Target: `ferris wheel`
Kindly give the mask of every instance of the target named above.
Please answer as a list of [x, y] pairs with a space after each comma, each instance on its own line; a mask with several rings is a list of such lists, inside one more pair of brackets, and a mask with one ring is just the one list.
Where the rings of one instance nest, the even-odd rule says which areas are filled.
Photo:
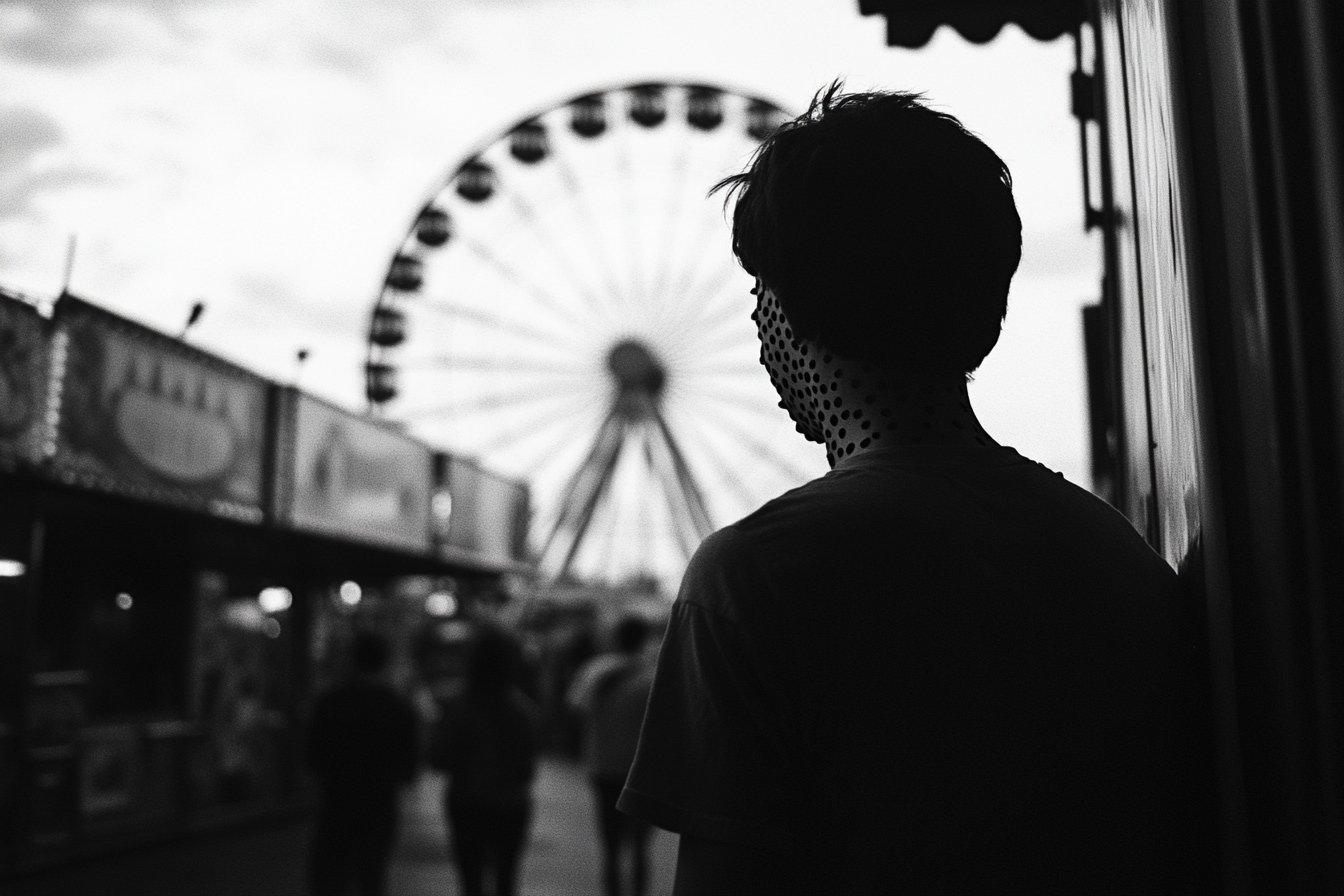
[[786, 116], [771, 102], [704, 84], [639, 83], [579, 96], [526, 117], [455, 165], [422, 206], [391, 260], [369, 324], [365, 387], [371, 408], [434, 444], [529, 482], [534, 506], [528, 544], [544, 577], [616, 584], [640, 578], [673, 589], [690, 554], [706, 534], [826, 470], [824, 451], [800, 438], [758, 362], [750, 278], [735, 264], [721, 199], [705, 195], [717, 180], [744, 167], [756, 147]]

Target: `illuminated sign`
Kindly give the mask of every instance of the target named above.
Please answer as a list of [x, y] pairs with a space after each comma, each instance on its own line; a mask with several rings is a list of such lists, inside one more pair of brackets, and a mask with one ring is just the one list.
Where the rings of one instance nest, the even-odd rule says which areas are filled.
[[56, 306], [53, 352], [59, 361], [56, 439], [53, 445], [55, 474], [66, 482], [199, 509], [255, 523], [262, 518], [262, 467], [267, 383], [261, 378], [172, 338], [65, 295]]
[[39, 463], [43, 456], [44, 407], [48, 385], [49, 345], [45, 322], [34, 306], [0, 292], [0, 469]]

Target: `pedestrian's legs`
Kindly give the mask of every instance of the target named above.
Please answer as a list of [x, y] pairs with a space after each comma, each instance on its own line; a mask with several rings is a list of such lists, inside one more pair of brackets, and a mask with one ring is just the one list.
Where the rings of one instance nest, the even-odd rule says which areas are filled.
[[309, 884], [311, 896], [341, 896], [354, 875], [347, 839], [326, 819], [319, 818], [309, 857]]
[[394, 840], [394, 824], [370, 825], [371, 829], [357, 845], [358, 851], [357, 883], [360, 896], [384, 896], [386, 881], [387, 866]]
[[594, 775], [591, 779], [593, 785], [603, 849], [605, 893], [609, 896], [621, 896], [621, 843], [624, 816], [615, 806], [624, 782], [624, 778]]
[[624, 840], [629, 843], [632, 856], [632, 883], [631, 896], [644, 896], [647, 890], [648, 862], [647, 852], [651, 829], [649, 825], [642, 821], [625, 815], [626, 828]]
[[515, 896], [517, 867], [528, 828], [531, 809], [530, 805], [525, 804], [521, 806], [503, 808], [499, 810], [494, 827], [498, 838], [495, 844], [496, 872], [494, 896]]
[[484, 829], [487, 824], [487, 813], [478, 808], [449, 798], [446, 813], [448, 817], [464, 896], [485, 896], [484, 882], [485, 857], [488, 844]]

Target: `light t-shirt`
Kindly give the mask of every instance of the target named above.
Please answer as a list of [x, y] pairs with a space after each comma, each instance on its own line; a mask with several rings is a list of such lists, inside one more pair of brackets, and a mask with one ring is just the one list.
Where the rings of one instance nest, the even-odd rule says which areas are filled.
[[671, 831], [775, 852], [805, 892], [1135, 892], [1179, 889], [1203, 867], [1207, 752], [1196, 628], [1173, 571], [1111, 506], [1008, 448], [913, 446], [864, 452], [706, 539], [690, 563], [664, 640], [637, 756], [620, 801], [621, 809]]
[[584, 760], [589, 776], [624, 779], [635, 755], [641, 725], [652, 681], [653, 665], [641, 655], [606, 653], [592, 658], [579, 670], [566, 696], [566, 702], [584, 715]]

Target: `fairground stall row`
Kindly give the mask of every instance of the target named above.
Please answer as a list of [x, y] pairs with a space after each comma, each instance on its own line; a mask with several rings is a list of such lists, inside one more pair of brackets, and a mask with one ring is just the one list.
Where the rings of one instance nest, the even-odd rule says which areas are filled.
[[335, 672], [344, 640], [356, 623], [400, 634], [394, 672], [405, 681], [417, 679], [416, 633], [435, 630], [471, 603], [502, 600], [505, 577], [525, 573], [526, 488], [463, 459], [436, 452], [405, 433], [257, 376], [217, 357], [65, 294], [47, 316], [21, 297], [0, 291], [0, 877], [135, 842], [186, 833], [302, 806], [306, 799], [298, 758], [302, 710], [313, 691]]

